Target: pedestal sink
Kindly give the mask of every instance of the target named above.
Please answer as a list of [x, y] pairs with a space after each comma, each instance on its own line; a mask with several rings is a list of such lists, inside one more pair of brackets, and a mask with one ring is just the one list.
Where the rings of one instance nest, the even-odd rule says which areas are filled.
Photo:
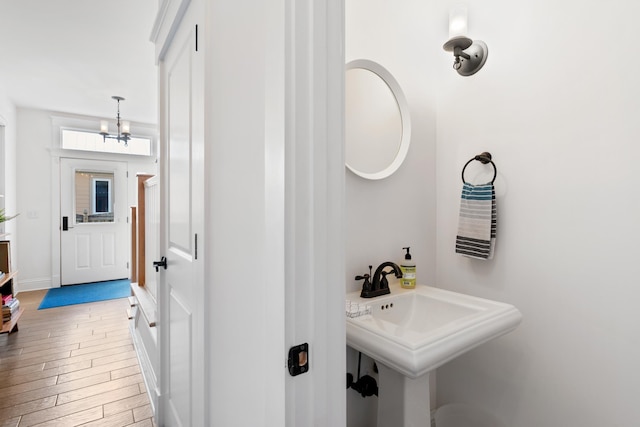
[[511, 305], [422, 285], [412, 290], [403, 289], [398, 285], [391, 285], [391, 294], [369, 299], [360, 298], [359, 292], [347, 294], [346, 299], [355, 308], [347, 318], [346, 333], [349, 346], [370, 356], [377, 362], [379, 369], [378, 427], [417, 426], [429, 426], [429, 373], [441, 365], [482, 344], [515, 329], [522, 319], [521, 313]]

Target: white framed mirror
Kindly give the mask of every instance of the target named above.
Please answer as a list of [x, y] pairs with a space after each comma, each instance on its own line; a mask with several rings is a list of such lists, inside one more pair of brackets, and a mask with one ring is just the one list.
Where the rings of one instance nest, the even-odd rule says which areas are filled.
[[347, 63], [345, 78], [345, 157], [346, 167], [360, 177], [373, 180], [383, 179], [393, 174], [401, 165], [406, 157], [409, 148], [411, 134], [410, 115], [407, 101], [401, 88], [391, 73], [378, 63], [363, 58]]

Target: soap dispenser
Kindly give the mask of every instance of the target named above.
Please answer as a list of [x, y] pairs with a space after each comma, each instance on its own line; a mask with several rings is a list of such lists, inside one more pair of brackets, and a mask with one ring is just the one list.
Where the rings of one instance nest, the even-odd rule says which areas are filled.
[[412, 259], [410, 252], [410, 247], [406, 247], [402, 248], [407, 251], [406, 252], [404, 259], [401, 263], [400, 267], [402, 271], [403, 275], [401, 282], [401, 287], [407, 289], [414, 289], [416, 285], [416, 263]]

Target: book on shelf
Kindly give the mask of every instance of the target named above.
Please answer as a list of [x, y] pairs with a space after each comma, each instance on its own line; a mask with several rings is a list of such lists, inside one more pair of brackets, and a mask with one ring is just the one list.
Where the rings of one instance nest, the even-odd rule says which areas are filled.
[[7, 304], [2, 306], [2, 316], [3, 322], [9, 321], [10, 320], [18, 313], [20, 305], [19, 300], [15, 298], [14, 298]]
[[8, 310], [13, 309], [17, 306], [19, 306], [19, 300], [16, 298], [12, 298], [4, 304], [2, 306], [2, 310]]
[[12, 313], [3, 313], [2, 317], [2, 321], [5, 322], [10, 320], [16, 316], [18, 312], [19, 311], [16, 311]]
[[7, 303], [3, 303], [2, 307], [3, 311], [5, 308], [12, 308], [17, 305], [19, 305], [19, 300], [16, 298], [10, 298], [10, 299], [5, 302]]
[[11, 315], [19, 309], [20, 304], [18, 299], [16, 298], [12, 298], [12, 299], [2, 306], [2, 313], [4, 318], [7, 314]]
[[8, 302], [13, 298], [12, 294], [7, 294], [9, 295], [2, 295], [2, 305], [4, 305]]

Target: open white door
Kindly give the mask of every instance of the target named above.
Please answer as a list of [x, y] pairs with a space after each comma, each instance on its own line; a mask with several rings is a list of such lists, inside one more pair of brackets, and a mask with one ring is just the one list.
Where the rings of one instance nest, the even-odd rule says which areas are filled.
[[60, 170], [61, 264], [61, 284], [65, 285], [126, 278], [129, 274], [128, 265], [129, 254], [127, 216], [127, 164], [123, 162], [102, 161], [81, 159], [61, 158]]
[[[344, 57], [342, 45], [344, 5], [342, 1], [222, 1], [180, 0], [163, 2], [167, 7], [158, 15], [157, 48], [160, 67], [161, 138], [162, 250], [168, 269], [160, 269], [159, 316], [162, 395], [159, 426], [249, 426], [262, 427], [345, 426], [344, 247], [342, 222], [344, 205], [343, 104]], [[303, 375], [289, 376], [288, 349], [303, 343], [309, 343], [309, 368]], [[200, 52], [195, 51], [197, 20], [200, 30]], [[206, 117], [206, 151], [202, 146]]]
[[166, 259], [166, 270], [161, 268], [159, 297], [162, 402], [160, 406], [160, 426], [205, 426], [205, 401], [204, 378], [205, 366], [204, 305], [202, 244], [198, 245], [198, 236], [203, 237], [204, 163], [203, 75], [204, 69], [202, 55], [197, 49], [197, 20], [202, 14], [197, 12], [200, 2], [192, 0], [160, 66], [162, 94], [162, 127], [161, 147], [162, 151], [161, 178], [161, 253]]

